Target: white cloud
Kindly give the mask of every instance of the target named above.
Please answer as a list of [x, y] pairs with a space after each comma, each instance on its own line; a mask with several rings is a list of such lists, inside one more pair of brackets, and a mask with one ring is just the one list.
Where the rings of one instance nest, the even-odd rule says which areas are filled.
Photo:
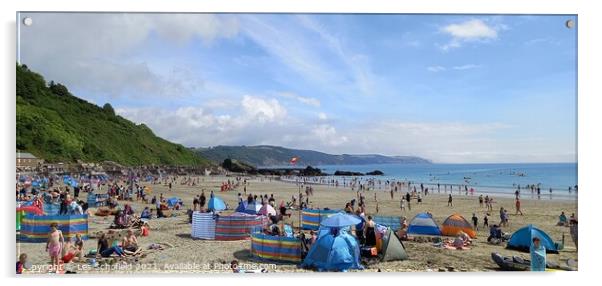
[[326, 124], [320, 124], [313, 128], [311, 134], [324, 143], [330, 146], [339, 146], [347, 142], [348, 140], [346, 136], [342, 136], [337, 133], [336, 128], [330, 125]]
[[445, 71], [446, 69], [445, 67], [441, 66], [430, 66], [426, 68], [428, 69], [427, 70], [431, 72], [438, 72]]
[[[560, 153], [546, 141], [539, 138], [516, 138], [500, 135], [513, 132], [512, 128], [521, 128], [499, 123], [428, 122], [372, 121], [358, 122], [342, 130], [333, 122], [319, 121], [309, 123], [289, 115], [274, 100], [250, 96], [241, 100], [233, 111], [227, 114], [219, 114], [202, 107], [188, 107], [171, 110], [155, 108], [117, 108], [117, 113], [135, 122], [147, 124], [157, 135], [188, 146], [243, 145], [256, 145], [265, 144], [316, 150], [336, 154], [346, 153], [355, 154], [414, 155], [441, 162], [531, 162], [570, 161], [574, 159], [574, 153]], [[318, 113], [318, 117], [322, 119], [324, 114]]]
[[321, 112], [319, 113], [318, 114], [318, 118], [321, 120], [327, 120], [328, 118], [327, 114], [323, 113], [325, 112]]
[[117, 108], [116, 113], [137, 123], [146, 123], [158, 136], [189, 146], [212, 146], [220, 144], [243, 144], [248, 141], [261, 144], [275, 132], [282, 132], [282, 123], [287, 116], [287, 111], [274, 99], [267, 99], [246, 95], [236, 104], [235, 110], [228, 114], [219, 114], [210, 109], [200, 106], [181, 107], [174, 110], [158, 108]]
[[247, 95], [237, 104], [235, 109], [228, 114], [219, 114], [202, 106], [188, 107], [183, 107], [172, 110], [157, 108], [117, 108], [116, 113], [137, 123], [146, 123], [157, 135], [187, 146], [244, 145], [253, 145], [266, 144], [287, 146], [301, 148], [309, 146], [318, 150], [338, 146], [348, 142], [347, 136], [338, 133], [335, 126], [324, 122], [308, 123], [288, 115], [285, 109], [274, 99], [268, 99]]
[[310, 97], [306, 97], [300, 96], [294, 93], [288, 92], [280, 92], [282, 93], [277, 93], [277, 95], [285, 98], [293, 99], [304, 104], [316, 107], [320, 107], [321, 104], [319, 100], [315, 98]]
[[145, 42], [151, 35], [155, 35], [177, 45], [185, 43], [192, 39], [199, 39], [208, 45], [221, 38], [230, 38], [238, 33], [238, 23], [235, 18], [224, 15], [198, 14], [143, 14], [121, 13], [27, 13], [26, 16], [33, 18], [35, 25], [22, 28], [20, 43], [21, 61], [42, 74], [49, 80], [55, 80], [75, 89], [79, 88], [114, 96], [140, 94], [147, 96], [160, 95], [173, 95], [181, 93], [191, 93], [197, 90], [200, 85], [200, 79], [191, 77], [191, 73], [183, 74], [181, 67], [162, 69], [155, 69], [145, 61], [137, 57]]
[[471, 64], [468, 64], [464, 65], [457, 66], [451, 67], [455, 70], [466, 70], [471, 69], [480, 68], [480, 65]]
[[245, 95], [242, 100], [241, 104], [245, 113], [249, 116], [249, 119], [253, 119], [257, 120], [262, 123], [267, 122], [271, 122], [283, 119], [286, 115], [286, 111], [279, 103], [276, 99], [265, 100], [265, 99]]
[[451, 36], [452, 38], [448, 43], [440, 46], [443, 51], [447, 51], [451, 49], [461, 47], [464, 42], [484, 41], [493, 40], [498, 38], [498, 30], [504, 30], [508, 27], [500, 23], [494, 26], [489, 25], [485, 22], [479, 19], [473, 19], [462, 22], [463, 23], [450, 24], [441, 28], [441, 31]]
[[450, 67], [450, 68], [438, 65], [432, 66], [427, 67], [427, 70], [431, 72], [441, 72], [449, 70], [458, 70], [458, 71], [478, 68], [482, 67], [480, 65], [470, 64], [466, 64], [464, 65], [454, 66]]
[[493, 39], [497, 38], [497, 31], [482, 21], [477, 19], [474, 19], [463, 22], [459, 24], [451, 24], [446, 26], [442, 28], [443, 31], [458, 39], [465, 39], [469, 40], [476, 39]]

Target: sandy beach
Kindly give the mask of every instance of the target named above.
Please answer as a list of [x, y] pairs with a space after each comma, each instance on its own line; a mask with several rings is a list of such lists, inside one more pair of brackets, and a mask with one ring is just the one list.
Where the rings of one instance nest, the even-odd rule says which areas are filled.
[[[177, 216], [150, 220], [151, 231], [149, 237], [139, 237], [139, 243], [144, 249], [143, 255], [93, 269], [86, 263], [69, 263], [65, 269], [79, 273], [177, 273], [232, 272], [226, 268], [234, 258], [241, 264], [251, 264], [261, 268], [268, 268], [268, 272], [302, 272], [309, 271], [290, 264], [279, 263], [271, 265], [264, 265], [270, 262], [251, 257], [249, 240], [228, 242], [191, 239], [191, 228], [185, 211], [192, 206], [193, 196], [200, 194], [203, 188], [207, 195], [212, 190], [228, 204], [230, 209], [236, 208], [238, 192], [243, 193], [242, 187], [226, 192], [219, 192], [222, 182], [235, 177], [215, 176], [204, 176], [198, 186], [180, 185], [179, 180], [170, 192], [167, 186], [148, 183], [141, 183], [151, 187], [153, 196], [162, 193], [167, 198], [175, 196], [181, 198], [185, 204], [183, 210], [176, 211]], [[469, 250], [448, 250], [435, 247], [429, 242], [404, 241], [409, 260], [380, 263], [368, 266], [364, 271], [393, 271], [397, 272], [414, 271], [495, 271], [499, 269], [490, 256], [491, 252], [499, 252], [504, 255], [520, 255], [528, 258], [528, 253], [505, 249], [505, 245], [490, 245], [486, 241], [489, 231], [482, 226], [486, 209], [478, 204], [478, 192], [473, 196], [454, 193], [454, 207], [447, 207], [447, 194], [430, 193], [421, 204], [412, 201], [411, 210], [400, 211], [399, 205], [400, 193], [395, 193], [393, 201], [387, 191], [366, 191], [367, 215], [376, 214], [374, 196], [376, 192], [379, 205], [379, 215], [404, 216], [410, 219], [419, 212], [431, 212], [439, 225], [446, 217], [454, 213], [459, 213], [469, 220], [474, 212], [479, 219], [478, 237]], [[577, 201], [551, 200], [547, 197], [533, 200], [527, 196], [522, 201], [523, 215], [514, 215], [514, 199], [494, 197], [493, 210], [489, 219], [490, 225], [499, 223], [499, 207], [508, 208], [510, 215], [510, 225], [502, 230], [508, 234], [528, 224], [533, 224], [546, 232], [556, 241], [560, 241], [565, 237], [564, 249], [558, 254], [548, 254], [548, 261], [565, 262], [569, 259], [577, 260], [578, 255], [570, 236], [569, 227], [555, 226], [560, 212], [564, 211], [568, 216], [572, 213], [577, 213]], [[247, 193], [258, 194], [274, 194], [278, 205], [281, 200], [290, 201], [293, 195], [297, 196], [299, 188], [295, 184], [262, 177], [248, 177]], [[314, 185], [314, 195], [310, 197], [310, 206], [316, 208], [343, 209], [345, 202], [356, 198], [356, 192], [348, 188]], [[17, 253], [27, 253], [29, 262], [38, 267], [50, 263], [43, 243], [17, 243]], [[97, 241], [93, 235], [99, 231], [107, 230], [114, 216], [104, 217], [93, 216], [95, 209], [91, 207], [89, 221], [90, 240], [85, 241], [84, 250], [95, 249]], [[299, 224], [299, 214], [295, 210], [291, 217], [284, 220], [296, 228]], [[164, 250], [145, 250], [151, 243], [160, 243], [166, 246]], [[133, 201], [132, 205], [138, 214], [146, 205], [140, 201]], [[107, 191], [105, 186], [101, 192]]]

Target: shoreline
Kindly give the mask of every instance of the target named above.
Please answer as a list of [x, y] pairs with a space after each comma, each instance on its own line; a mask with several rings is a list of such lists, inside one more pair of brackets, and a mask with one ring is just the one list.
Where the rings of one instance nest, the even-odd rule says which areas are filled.
[[[443, 190], [439, 192], [435, 189], [438, 184], [428, 183], [422, 183], [425, 187], [429, 187], [429, 195], [446, 195], [451, 193], [452, 196], [471, 197], [477, 198], [480, 195], [496, 196], [506, 198], [514, 198], [515, 196], [514, 191], [517, 189], [508, 187], [479, 187], [467, 185], [475, 190], [473, 195], [469, 192], [467, 196], [464, 190], [459, 191], [456, 189], [447, 192]], [[569, 192], [557, 193], [553, 193], [551, 199], [549, 192], [542, 193], [538, 199], [536, 194], [535, 194], [525, 190], [521, 190], [519, 197], [522, 200], [547, 201], [578, 202], [578, 193], [564, 194]], [[301, 181], [280, 177], [276, 177], [279, 181], [290, 184], [297, 184], [301, 183], [309, 185], [326, 186], [338, 189], [352, 191], [350, 185], [343, 186], [339, 185], [337, 186], [329, 183], [310, 181]], [[368, 191], [389, 192], [390, 189], [386, 189], [386, 187], [370, 187]], [[402, 188], [399, 192], [405, 193], [410, 191], [407, 186]], [[465, 185], [457, 184], [444, 184], [456, 187]], [[508, 190], [508, 192], [500, 191], [495, 191], [495, 189], [503, 189]], [[323, 178], [321, 177], [295, 177], [298, 178]], [[420, 185], [421, 183], [417, 182], [412, 185]], [[340, 176], [344, 178], [351, 178], [347, 176]], [[374, 177], [370, 177], [370, 179], [374, 179]], [[431, 187], [434, 187], [431, 192]]]

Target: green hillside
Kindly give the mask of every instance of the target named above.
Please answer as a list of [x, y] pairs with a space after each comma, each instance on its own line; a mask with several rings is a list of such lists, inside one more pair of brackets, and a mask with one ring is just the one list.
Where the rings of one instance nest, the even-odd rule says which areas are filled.
[[172, 143], [154, 135], [151, 129], [143, 124], [137, 125], [115, 114], [110, 104], [105, 104], [102, 108], [72, 95], [65, 86], [52, 82], [47, 84], [42, 76], [31, 71], [25, 66], [17, 65], [16, 80], [16, 150], [29, 152], [50, 162], [72, 162], [78, 159], [87, 162], [114, 161], [124, 165], [140, 165], [153, 164], [198, 166], [211, 164], [207, 160], [182, 145]]
[[334, 155], [316, 151], [308, 150], [291, 149], [277, 146], [259, 145], [261, 146], [217, 146], [209, 148], [200, 148], [196, 149], [203, 157], [216, 162], [221, 162], [226, 159], [234, 159], [252, 164], [256, 166], [281, 166], [288, 165], [292, 157], [299, 157], [297, 164], [299, 166], [341, 165], [366, 164], [427, 164], [431, 163], [429, 160], [413, 156], [385, 156], [376, 154], [356, 155], [345, 154], [339, 155]]

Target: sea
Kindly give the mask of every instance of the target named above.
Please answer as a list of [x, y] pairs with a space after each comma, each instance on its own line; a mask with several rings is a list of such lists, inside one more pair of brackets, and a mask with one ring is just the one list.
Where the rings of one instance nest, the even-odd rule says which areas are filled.
[[337, 180], [341, 186], [353, 178], [362, 181], [375, 180], [383, 182], [390, 181], [410, 181], [414, 184], [422, 184], [435, 194], [438, 190], [437, 183], [442, 194], [445, 186], [454, 186], [454, 192], [458, 192], [458, 186], [462, 186], [462, 193], [464, 193], [464, 185], [475, 190], [476, 194], [495, 194], [505, 196], [514, 196], [516, 190], [520, 190], [521, 197], [530, 197], [537, 198], [537, 191], [531, 193], [531, 189], [526, 189], [526, 185], [534, 185], [541, 190], [540, 197], [553, 199], [573, 199], [578, 197], [574, 187], [578, 185], [578, 163], [513, 163], [511, 164], [379, 164], [357, 165], [330, 165], [316, 166], [326, 173], [331, 174], [338, 170], [365, 173], [377, 170], [383, 171], [384, 175], [380, 176], [345, 177], [337, 176], [328, 176], [325, 180]]

